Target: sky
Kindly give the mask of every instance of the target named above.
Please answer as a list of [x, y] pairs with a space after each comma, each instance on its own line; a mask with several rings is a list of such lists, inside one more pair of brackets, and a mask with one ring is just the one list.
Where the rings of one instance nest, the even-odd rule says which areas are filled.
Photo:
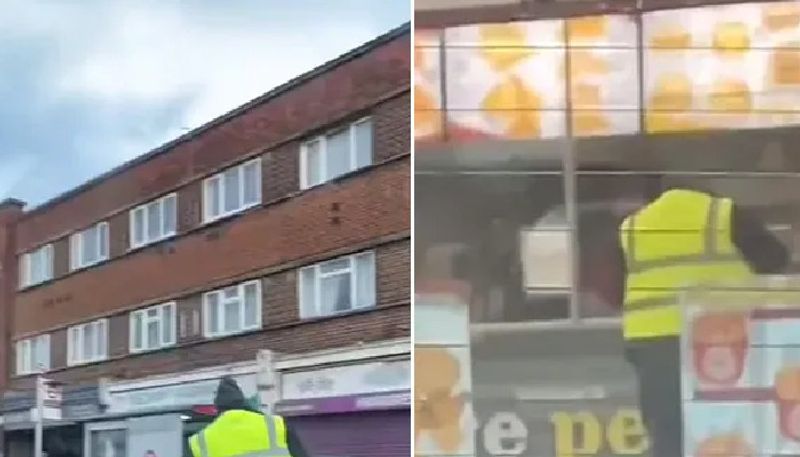
[[34, 207], [102, 173], [152, 149], [385, 32], [410, 20], [409, 0], [0, 0], [0, 199], [15, 197]]

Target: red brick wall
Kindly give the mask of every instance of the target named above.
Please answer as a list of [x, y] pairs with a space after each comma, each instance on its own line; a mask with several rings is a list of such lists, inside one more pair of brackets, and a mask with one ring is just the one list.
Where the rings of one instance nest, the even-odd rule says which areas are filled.
[[[120, 378], [145, 376], [187, 370], [237, 361], [254, 360], [258, 349], [269, 349], [286, 353], [296, 353], [397, 337], [408, 336], [410, 331], [410, 241], [406, 239], [376, 247], [376, 254], [378, 307], [372, 310], [334, 317], [303, 321], [299, 320], [296, 290], [296, 270], [281, 271], [262, 279], [264, 329], [247, 335], [229, 337], [221, 340], [203, 341], [195, 336], [181, 337], [179, 317], [178, 328], [178, 347], [151, 353], [128, 356], [128, 313], [110, 317], [109, 353], [112, 360], [97, 364], [66, 369], [66, 329], [53, 332], [51, 362], [55, 372], [50, 376], [72, 383], [90, 381], [101, 375]], [[190, 316], [200, 307], [200, 293], [178, 300], [178, 315]], [[13, 380], [14, 387], [26, 386], [30, 381], [29, 377]]]
[[[4, 373], [13, 368], [14, 358], [9, 352], [14, 347], [10, 340], [10, 336], [13, 332], [13, 324], [14, 320], [12, 303], [14, 299], [14, 293], [19, 282], [18, 275], [17, 260], [13, 248], [15, 244], [16, 232], [15, 226], [22, 214], [22, 207], [11, 203], [5, 202], [0, 204], [0, 367], [4, 367]], [[0, 376], [0, 391], [5, 388], [7, 380], [5, 376]]]
[[168, 154], [161, 154], [89, 189], [77, 196], [26, 216], [19, 228], [17, 252], [24, 252], [37, 245], [73, 232], [128, 207], [187, 184], [199, 175], [206, 175], [248, 154], [270, 150], [312, 130], [329, 125], [360, 111], [365, 111], [400, 92], [407, 91], [410, 83], [410, 39], [406, 34], [274, 98], [192, 138], [175, 146]]
[[400, 233], [408, 233], [410, 224], [409, 158], [406, 156], [365, 173], [329, 183], [277, 204], [263, 207], [221, 223], [215, 224], [168, 242], [146, 248], [99, 266], [82, 271], [45, 285], [17, 293], [15, 305], [15, 336], [19, 337], [150, 303], [154, 303], [258, 270], [308, 258]]

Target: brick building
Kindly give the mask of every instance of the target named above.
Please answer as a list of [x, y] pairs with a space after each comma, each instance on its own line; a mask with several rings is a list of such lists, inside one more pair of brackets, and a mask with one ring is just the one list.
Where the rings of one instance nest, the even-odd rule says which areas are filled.
[[[410, 132], [410, 32], [406, 24], [142, 156], [32, 210], [11, 199], [0, 208], [2, 338], [9, 348], [0, 354], [4, 368], [6, 452], [25, 456], [24, 445], [10, 445], [12, 440], [27, 441], [29, 394], [38, 372], [66, 384], [61, 422], [53, 422], [53, 435], [62, 427], [69, 442], [92, 429], [78, 430], [76, 423], [96, 422], [113, 412], [116, 418], [146, 414], [149, 408], [191, 406], [169, 396], [188, 398], [176, 386], [192, 384], [200, 396], [189, 403], [211, 403], [209, 387], [223, 372], [241, 377], [243, 387], [261, 395], [262, 405], [291, 400], [292, 380], [325, 379], [326, 391], [309, 397], [337, 397], [361, 392], [338, 392], [339, 384], [354, 384], [352, 376], [389, 367], [407, 375], [410, 290]], [[148, 405], [126, 397], [123, 407], [114, 395], [149, 387], [158, 400]], [[374, 412], [408, 427], [407, 403], [399, 413], [384, 406]], [[125, 434], [125, 426], [98, 437], [116, 445]], [[310, 413], [295, 420], [312, 429], [318, 424]], [[23, 411], [18, 427], [10, 427], [12, 411]], [[283, 367], [288, 374], [270, 384]], [[339, 381], [333, 373], [350, 378]]]

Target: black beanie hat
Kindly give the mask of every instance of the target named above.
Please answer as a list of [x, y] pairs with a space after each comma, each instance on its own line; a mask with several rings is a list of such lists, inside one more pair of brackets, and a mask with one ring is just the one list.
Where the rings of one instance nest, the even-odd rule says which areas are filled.
[[227, 376], [222, 378], [218, 386], [214, 400], [214, 404], [220, 413], [228, 410], [241, 409], [246, 409], [246, 402], [242, 392], [235, 380]]

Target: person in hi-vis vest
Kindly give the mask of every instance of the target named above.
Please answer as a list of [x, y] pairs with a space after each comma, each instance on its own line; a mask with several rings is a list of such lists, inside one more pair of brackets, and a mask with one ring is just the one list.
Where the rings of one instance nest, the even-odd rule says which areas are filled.
[[[752, 214], [729, 199], [686, 188], [664, 188], [660, 178], [647, 178], [644, 204], [612, 217], [605, 216], [582, 225], [581, 254], [590, 258], [582, 268], [584, 285], [601, 296], [603, 302], [622, 306], [626, 358], [633, 366], [638, 377], [640, 410], [650, 438], [651, 456], [656, 457], [674, 457], [683, 455], [680, 379], [679, 338], [682, 327], [679, 294], [684, 286], [700, 282], [733, 281], [750, 277], [755, 274], [775, 274], [785, 272], [789, 262], [789, 255], [784, 245]], [[600, 219], [607, 223], [609, 230], [600, 236]]]
[[224, 377], [217, 388], [214, 403], [218, 410], [218, 417], [209, 425], [188, 440], [193, 457], [234, 457], [238, 456], [259, 457], [308, 457], [296, 436], [286, 425], [282, 417], [275, 415], [265, 415], [249, 406], [243, 394], [235, 381], [228, 377]]

